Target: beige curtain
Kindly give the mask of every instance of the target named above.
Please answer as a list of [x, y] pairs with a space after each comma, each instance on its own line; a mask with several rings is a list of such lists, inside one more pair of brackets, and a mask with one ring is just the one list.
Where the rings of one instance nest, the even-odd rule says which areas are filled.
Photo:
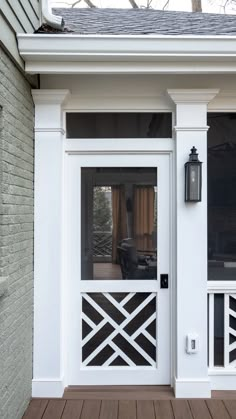
[[112, 186], [112, 217], [113, 221], [112, 240], [112, 263], [118, 263], [117, 252], [117, 246], [121, 240], [127, 237], [127, 224], [126, 209], [125, 190], [124, 185], [119, 185], [115, 186]]
[[137, 249], [143, 251], [149, 251], [153, 250], [153, 244], [152, 235], [154, 227], [154, 206], [155, 192], [153, 186], [134, 186], [134, 202], [133, 225], [134, 237], [136, 244]]

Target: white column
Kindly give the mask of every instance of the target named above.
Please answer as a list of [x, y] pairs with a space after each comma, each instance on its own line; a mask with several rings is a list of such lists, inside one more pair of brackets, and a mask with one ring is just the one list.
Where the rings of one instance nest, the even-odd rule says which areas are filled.
[[36, 397], [61, 397], [64, 389], [63, 380], [61, 321], [62, 321], [61, 300], [62, 252], [62, 202], [63, 180], [63, 138], [62, 105], [70, 92], [66, 90], [33, 90], [32, 93], [35, 105], [35, 229], [34, 238], [35, 242], [34, 275], [34, 331], [33, 370], [32, 395]]
[[[176, 195], [175, 199], [176, 221], [176, 299], [175, 303], [176, 309], [174, 317], [176, 334], [175, 361], [175, 396], [183, 398], [190, 397], [205, 398], [210, 397], [210, 383], [208, 375], [207, 358], [207, 129], [207, 105], [217, 94], [219, 90], [197, 89], [190, 90], [169, 90], [168, 94], [176, 104], [176, 146], [175, 177]], [[194, 146], [198, 149], [199, 159], [203, 162], [202, 185], [202, 201], [198, 203], [185, 203], [184, 196], [184, 163], [188, 161], [190, 150]], [[189, 332], [199, 335], [199, 349], [197, 353], [189, 355], [186, 351], [186, 339]]]

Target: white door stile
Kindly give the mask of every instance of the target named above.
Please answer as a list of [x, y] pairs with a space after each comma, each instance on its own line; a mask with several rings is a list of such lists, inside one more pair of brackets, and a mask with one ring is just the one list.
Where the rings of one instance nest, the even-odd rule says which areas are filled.
[[[149, 385], [170, 383], [170, 289], [160, 289], [160, 273], [169, 273], [169, 283], [171, 282], [170, 251], [170, 151], [138, 152], [128, 153], [117, 150], [106, 155], [102, 151], [98, 152], [98, 144], [95, 152], [77, 151], [67, 144], [72, 143], [67, 141], [66, 146], [65, 170], [66, 174], [66, 201], [65, 205], [66, 217], [66, 264], [67, 302], [65, 320], [68, 330], [66, 334], [68, 342], [65, 353], [66, 363], [66, 385], [103, 385], [142, 384]], [[158, 182], [158, 241], [157, 245], [158, 251], [158, 269], [157, 280], [123, 280], [121, 289], [121, 281], [111, 280], [93, 280], [89, 281], [81, 280], [81, 204], [81, 167], [85, 168], [98, 167], [156, 167]], [[107, 293], [121, 292], [129, 293], [123, 305], [130, 299], [133, 292], [157, 293], [157, 368], [153, 366], [139, 367], [135, 365], [129, 367], [117, 366], [107, 366], [114, 356], [113, 354], [102, 367], [88, 367], [82, 364], [82, 349], [81, 344], [82, 340], [81, 319], [82, 312], [81, 293], [90, 298], [87, 294], [92, 292]], [[171, 149], [172, 139], [166, 147]], [[145, 323], [142, 328], [145, 335]], [[120, 348], [115, 347], [117, 354]], [[110, 342], [111, 346], [116, 344]], [[108, 298], [112, 298], [109, 294]]]

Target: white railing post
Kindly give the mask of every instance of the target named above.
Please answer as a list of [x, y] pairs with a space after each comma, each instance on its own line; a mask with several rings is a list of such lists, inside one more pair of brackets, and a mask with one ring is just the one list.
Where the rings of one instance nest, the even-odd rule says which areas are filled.
[[209, 295], [209, 335], [208, 339], [209, 361], [209, 368], [214, 368], [214, 294], [212, 293], [210, 294]]
[[224, 296], [224, 367], [227, 368], [229, 367], [229, 294], [225, 293]]

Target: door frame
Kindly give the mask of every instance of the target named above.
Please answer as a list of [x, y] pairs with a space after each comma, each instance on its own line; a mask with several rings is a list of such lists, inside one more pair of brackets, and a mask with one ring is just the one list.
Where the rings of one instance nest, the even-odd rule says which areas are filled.
[[118, 141], [114, 141], [107, 139], [66, 140], [64, 146], [64, 198], [64, 211], [63, 234], [64, 238], [63, 243], [63, 252], [65, 256], [64, 260], [63, 291], [65, 298], [64, 302], [63, 319], [62, 325], [64, 338], [62, 343], [63, 347], [63, 362], [65, 367], [64, 372], [64, 382], [66, 386], [70, 384], [70, 369], [68, 361], [70, 348], [70, 338], [68, 328], [68, 313], [70, 309], [70, 287], [68, 284], [68, 280], [70, 273], [68, 249], [68, 230], [68, 222], [70, 222], [69, 212], [70, 210], [66, 204], [68, 201], [68, 194], [70, 194], [70, 181], [67, 170], [71, 155], [82, 155], [86, 156], [99, 155], [130, 155], [134, 156], [139, 155], [169, 155], [169, 194], [170, 204], [169, 223], [170, 233], [169, 274], [171, 278], [169, 290], [170, 296], [170, 323], [169, 327], [170, 353], [170, 373], [169, 382], [173, 386], [174, 358], [174, 351], [171, 349], [175, 347], [175, 333], [173, 329], [173, 318], [175, 311], [174, 291], [175, 289], [175, 272], [174, 265], [175, 255], [173, 246], [174, 240], [174, 221], [173, 202], [174, 198], [173, 193], [173, 174], [174, 164], [173, 159], [174, 143], [173, 139], [164, 139], [151, 139], [147, 141], [147, 139], [122, 139]]

